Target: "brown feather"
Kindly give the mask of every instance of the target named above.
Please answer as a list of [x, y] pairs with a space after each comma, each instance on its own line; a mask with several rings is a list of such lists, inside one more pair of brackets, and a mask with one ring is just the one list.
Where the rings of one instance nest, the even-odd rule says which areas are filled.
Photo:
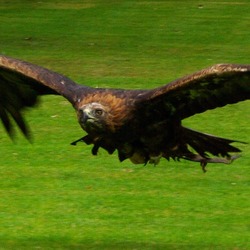
[[[120, 161], [130, 158], [133, 163], [158, 163], [161, 157], [168, 159], [172, 158], [176, 160], [183, 159], [199, 162], [204, 170], [207, 163], [230, 163], [239, 156], [230, 156], [230, 152], [239, 152], [241, 150], [229, 144], [235, 141], [204, 134], [181, 127], [181, 120], [201, 112], [245, 100], [250, 99], [250, 65], [221, 64], [213, 66], [190, 75], [176, 80], [169, 84], [150, 90], [130, 90], [93, 88], [77, 84], [65, 76], [39, 66], [26, 62], [0, 55], [0, 118], [7, 132], [13, 136], [13, 121], [17, 124], [24, 134], [29, 138], [29, 131], [22, 114], [23, 107], [32, 107], [36, 104], [39, 96], [49, 94], [63, 95], [74, 107], [77, 111], [82, 128], [89, 134], [71, 144], [75, 145], [79, 141], [94, 145], [92, 153], [97, 154], [99, 147], [105, 148], [111, 155], [117, 149]], [[219, 156], [224, 158], [211, 158], [210, 155]]]

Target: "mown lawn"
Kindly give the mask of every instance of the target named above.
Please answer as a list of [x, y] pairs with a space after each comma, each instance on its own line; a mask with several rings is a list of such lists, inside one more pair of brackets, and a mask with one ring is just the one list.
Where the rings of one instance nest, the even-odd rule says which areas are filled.
[[[190, 162], [169, 162], [162, 160], [159, 166], [136, 166], [128, 161], [119, 164], [116, 154], [111, 156], [102, 150], [97, 158], [90, 154], [91, 148], [85, 145], [69, 146], [71, 142], [81, 137], [84, 133], [78, 125], [72, 107], [61, 97], [50, 96], [42, 98], [41, 104], [35, 109], [26, 111], [28, 122], [33, 132], [33, 143], [29, 144], [18, 131], [14, 144], [6, 135], [4, 129], [0, 126], [0, 249], [227, 249], [238, 250], [250, 248], [249, 186], [250, 145], [237, 145], [243, 149], [242, 157], [231, 165], [208, 165], [208, 172], [204, 175], [198, 164]], [[250, 4], [249, 0], [205, 1], [75, 1], [17, 1], [0, 1], [0, 53], [32, 62], [62, 73], [81, 83], [91, 86], [131, 88], [152, 88], [216, 63], [226, 62], [239, 63], [249, 63], [250, 49]], [[250, 101], [211, 111], [190, 118], [184, 121], [185, 125], [198, 130], [234, 139], [249, 142]]]

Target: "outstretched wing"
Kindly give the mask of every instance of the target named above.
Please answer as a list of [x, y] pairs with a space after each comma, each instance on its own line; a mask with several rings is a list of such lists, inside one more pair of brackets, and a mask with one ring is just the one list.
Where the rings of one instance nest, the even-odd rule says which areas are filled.
[[26, 107], [30, 107], [35, 105], [37, 101], [37, 97], [40, 95], [52, 94], [64, 96], [67, 99], [73, 104], [77, 101], [77, 94], [81, 88], [88, 88], [77, 84], [64, 76], [41, 67], [15, 59], [4, 56], [0, 56], [0, 118], [9, 135], [12, 136], [13, 132], [12, 125], [10, 117], [12, 117], [24, 134], [28, 137], [29, 133], [27, 126], [21, 113], [21, 110]]
[[178, 119], [183, 119], [204, 111], [250, 99], [250, 65], [222, 64], [218, 64], [185, 77], [178, 79], [167, 85], [143, 93], [138, 97], [138, 101], [143, 111], [150, 116], [149, 114], [155, 111], [160, 112], [163, 116], [175, 117]]

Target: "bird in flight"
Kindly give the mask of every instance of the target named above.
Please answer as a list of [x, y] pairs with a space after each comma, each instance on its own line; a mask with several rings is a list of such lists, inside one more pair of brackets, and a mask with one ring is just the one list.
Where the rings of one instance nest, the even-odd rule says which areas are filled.
[[238, 154], [230, 155], [242, 150], [230, 144], [236, 141], [194, 131], [181, 125], [183, 119], [208, 110], [250, 99], [250, 65], [224, 64], [218, 64], [178, 79], [166, 85], [157, 88], [145, 90], [133, 90], [102, 88], [94, 88], [79, 84], [60, 74], [33, 64], [5, 56], [0, 56], [0, 118], [8, 134], [13, 138], [13, 122], [16, 123], [26, 137], [30, 138], [30, 132], [21, 111], [26, 107], [34, 107], [39, 96], [51, 94], [64, 96], [73, 106], [76, 111], [79, 124], [88, 134], [73, 142], [72, 145], [82, 142], [93, 145], [92, 154], [96, 155], [99, 148], [104, 148], [110, 155], [117, 149], [120, 162], [128, 158], [135, 164], [159, 163], [160, 158], [179, 160], [183, 159], [200, 163], [204, 172], [207, 163], [231, 163], [234, 159], [238, 158]]

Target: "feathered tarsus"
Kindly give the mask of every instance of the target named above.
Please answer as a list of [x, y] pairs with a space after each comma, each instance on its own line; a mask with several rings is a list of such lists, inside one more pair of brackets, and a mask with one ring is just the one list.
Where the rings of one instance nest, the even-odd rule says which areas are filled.
[[[88, 134], [74, 142], [74, 146], [79, 141], [94, 145], [92, 153], [97, 154], [99, 147], [105, 148], [111, 155], [117, 149], [120, 162], [128, 158], [134, 163], [152, 163], [157, 164], [161, 157], [168, 159], [184, 159], [199, 162], [204, 170], [207, 163], [229, 163], [238, 157], [237, 155], [229, 156], [234, 152], [241, 152], [237, 147], [230, 145], [235, 141], [205, 134], [185, 128], [181, 124], [182, 120], [193, 115], [230, 104], [250, 99], [250, 65], [224, 64], [218, 64], [185, 77], [176, 80], [166, 85], [150, 90], [134, 90], [94, 88], [78, 84], [64, 76], [39, 66], [5, 56], [0, 56], [0, 117], [5, 128], [11, 137], [13, 136], [13, 119], [27, 138], [30, 134], [23, 116], [22, 111], [25, 107], [33, 107], [36, 103], [39, 96], [49, 94], [62, 95], [72, 104], [77, 113], [78, 121], [80, 125]], [[209, 155], [216, 155], [215, 159]]]

